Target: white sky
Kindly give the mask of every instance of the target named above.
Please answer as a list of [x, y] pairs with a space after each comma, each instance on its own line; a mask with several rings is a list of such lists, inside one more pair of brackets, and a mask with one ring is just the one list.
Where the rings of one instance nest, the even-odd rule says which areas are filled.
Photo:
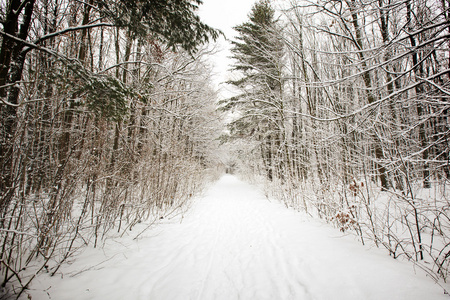
[[[221, 30], [225, 35], [227, 39], [234, 39], [236, 33], [232, 28], [237, 25], [239, 25], [248, 20], [248, 15], [252, 7], [256, 0], [204, 0], [202, 6], [201, 4], [198, 13], [202, 21], [212, 27]], [[233, 93], [230, 87], [220, 83], [230, 79], [228, 71], [232, 62], [232, 60], [228, 57], [231, 56], [230, 50], [230, 43], [224, 39], [220, 38], [217, 49], [218, 51], [210, 60], [214, 67], [213, 71], [214, 75], [213, 81], [219, 87], [219, 98], [225, 98], [231, 96]]]

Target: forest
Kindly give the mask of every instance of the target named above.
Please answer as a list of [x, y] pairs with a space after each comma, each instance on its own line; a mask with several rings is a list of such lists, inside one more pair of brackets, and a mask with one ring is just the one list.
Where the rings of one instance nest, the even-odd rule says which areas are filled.
[[250, 179], [265, 182], [267, 196], [282, 200], [287, 206], [326, 220], [343, 232], [354, 232], [362, 243], [383, 248], [394, 258], [405, 258], [424, 270], [437, 281], [449, 279], [450, 231], [448, 181], [450, 177], [449, 161], [450, 27], [449, 1], [394, 0], [362, 1], [355, 0], [331, 1], [284, 1], [278, 7], [265, 0], [256, 3], [249, 15], [249, 20], [235, 27], [237, 35], [233, 42], [232, 52], [235, 63], [231, 69], [237, 74], [229, 83], [241, 91], [237, 96], [220, 101], [220, 109], [234, 115], [225, 139], [232, 145], [235, 156], [231, 163]]
[[406, 258], [438, 281], [446, 282], [449, 274], [450, 252], [449, 186], [450, 8], [449, 0], [323, 0], [257, 1], [249, 13], [247, 22], [235, 26], [236, 37], [232, 37], [233, 79], [228, 82], [238, 93], [230, 98], [220, 100], [212, 82], [211, 67], [207, 59], [215, 52], [210, 45], [223, 34], [202, 22], [196, 13], [202, 0], [8, 0], [1, 2], [0, 59], [0, 279], [3, 290], [20, 296], [39, 273], [46, 272], [52, 275], [83, 246], [99, 247], [110, 234], [124, 234], [143, 221], [150, 226], [169, 215], [188, 209], [191, 199], [208, 183], [227, 170], [255, 182], [263, 183], [268, 197], [279, 199], [288, 207], [328, 221], [341, 231], [354, 233], [361, 242], [383, 248], [394, 258]]

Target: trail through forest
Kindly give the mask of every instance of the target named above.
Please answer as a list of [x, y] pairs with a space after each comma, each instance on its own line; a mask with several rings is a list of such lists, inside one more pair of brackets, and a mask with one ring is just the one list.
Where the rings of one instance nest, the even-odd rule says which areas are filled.
[[258, 188], [245, 183], [230, 175], [225, 175], [195, 201], [191, 210], [183, 217], [165, 220], [155, 228], [147, 231], [136, 241], [129, 239], [108, 239], [103, 250], [88, 248], [70, 264], [63, 267], [54, 278], [43, 274], [36, 279], [29, 292], [33, 299], [226, 299], [407, 299], [448, 299], [441, 288], [419, 270], [415, 272], [411, 264], [392, 259], [381, 250], [362, 246], [350, 235], [346, 236], [322, 222], [313, 220], [304, 214], [287, 209], [281, 204], [269, 201]]

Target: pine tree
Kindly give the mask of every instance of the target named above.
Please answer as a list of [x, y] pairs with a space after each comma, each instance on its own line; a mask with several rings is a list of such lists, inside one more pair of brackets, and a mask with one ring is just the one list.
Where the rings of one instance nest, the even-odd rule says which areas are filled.
[[238, 34], [232, 48], [233, 57], [236, 62], [232, 71], [238, 71], [242, 75], [239, 79], [229, 82], [240, 90], [241, 94], [226, 101], [224, 108], [237, 110], [241, 117], [230, 124], [231, 132], [234, 137], [246, 137], [258, 142], [260, 152], [268, 180], [273, 179], [276, 162], [275, 149], [280, 147], [283, 137], [283, 105], [282, 96], [283, 84], [281, 71], [282, 67], [283, 45], [277, 33], [277, 21], [275, 17], [275, 12], [269, 1], [263, 0], [256, 3], [249, 14], [249, 21], [234, 28]]

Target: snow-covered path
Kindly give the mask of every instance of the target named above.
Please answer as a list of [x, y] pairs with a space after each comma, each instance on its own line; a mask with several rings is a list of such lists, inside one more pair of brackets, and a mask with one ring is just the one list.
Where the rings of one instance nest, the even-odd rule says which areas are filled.
[[380, 250], [361, 246], [351, 236], [344, 237], [336, 230], [318, 221], [314, 221], [300, 213], [289, 210], [277, 203], [269, 202], [259, 190], [227, 174], [214, 184], [195, 204], [182, 220], [168, 220], [156, 228], [146, 232], [146, 236], [138, 241], [111, 240], [103, 252], [96, 249], [89, 249], [79, 257], [75, 263], [61, 269], [63, 275], [56, 278], [40, 276], [32, 286], [32, 299], [49, 299], [48, 292], [52, 299], [153, 299], [157, 300], [180, 299], [347, 299], [448, 299], [440, 288], [422, 274], [415, 274], [410, 264], [400, 262], [392, 259]]

